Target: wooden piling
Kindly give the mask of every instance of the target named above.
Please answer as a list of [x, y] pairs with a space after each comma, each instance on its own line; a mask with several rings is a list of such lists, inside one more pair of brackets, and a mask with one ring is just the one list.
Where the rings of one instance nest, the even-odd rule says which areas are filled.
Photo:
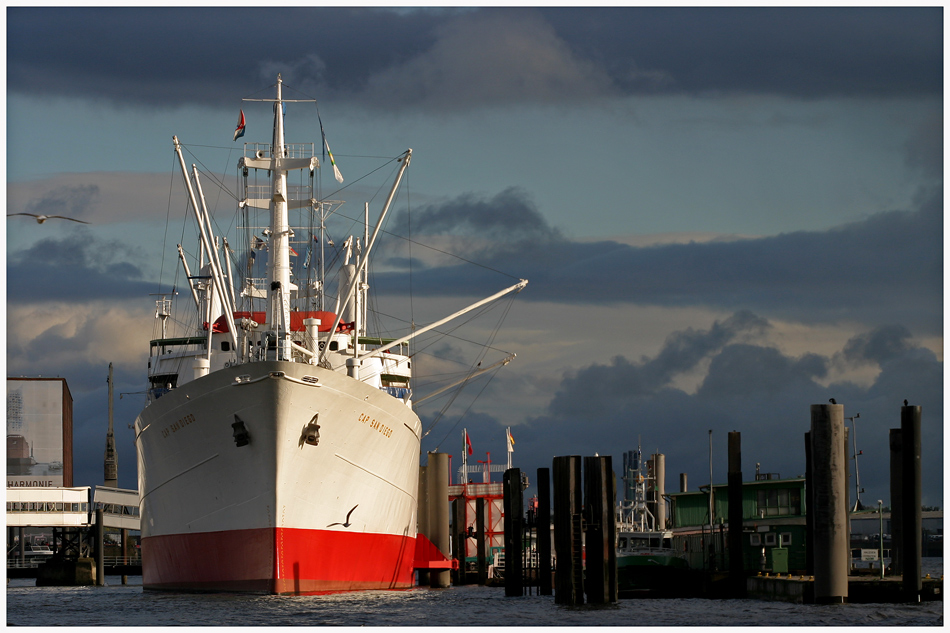
[[105, 586], [104, 555], [104, 523], [103, 510], [100, 508], [95, 510], [95, 516], [96, 522], [94, 527], [95, 543], [95, 559], [96, 573], [95, 584], [98, 586]]
[[743, 557], [743, 532], [741, 452], [741, 433], [734, 431], [728, 433], [728, 530], [730, 594], [735, 598], [744, 598], [746, 584]]
[[921, 502], [921, 406], [902, 406], [901, 411], [902, 455], [902, 524], [903, 557], [902, 570], [903, 598], [905, 602], [918, 603], [920, 599], [922, 587], [921, 572], [922, 523]]
[[811, 405], [812, 472], [814, 483], [814, 530], [815, 602], [821, 604], [847, 603], [848, 594], [848, 575], [850, 564], [850, 544], [847, 540], [848, 529], [847, 482], [845, 478], [844, 407], [838, 404]]
[[523, 508], [523, 492], [520, 468], [512, 468], [504, 471], [503, 485], [504, 532], [505, 548], [505, 596], [523, 596], [523, 520], [522, 516]]
[[902, 460], [902, 432], [901, 428], [889, 429], [890, 469], [890, 497], [891, 519], [890, 523], [891, 543], [891, 563], [889, 575], [902, 575], [903, 547], [902, 536], [903, 532], [902, 497], [902, 471], [903, 467]]
[[814, 503], [813, 496], [814, 484], [812, 468], [811, 433], [807, 431], [804, 435], [805, 443], [805, 523], [806, 527], [805, 534], [805, 574], [809, 576], [814, 576]]
[[[124, 528], [120, 530], [121, 554], [123, 561], [123, 565], [125, 565], [129, 556], [127, 549], [128, 533], [128, 529]], [[128, 578], [127, 574], [121, 574], [121, 585], [128, 585]]]
[[453, 551], [458, 562], [458, 570], [453, 570], [454, 582], [455, 585], [462, 585], [466, 584], [465, 571], [465, 564], [467, 545], [465, 510], [466, 501], [464, 497], [457, 498], [452, 501], [452, 518], [453, 524], [452, 537]]
[[611, 457], [595, 457], [584, 457], [584, 511], [586, 522], [585, 547], [586, 557], [586, 569], [585, 590], [587, 602], [593, 604], [603, 604], [616, 601], [615, 531], [613, 505], [613, 483]]
[[538, 497], [537, 542], [537, 549], [539, 561], [538, 575], [539, 595], [552, 595], [552, 578], [551, 555], [552, 544], [551, 537], [551, 503], [550, 468], [538, 468], [537, 473]]
[[[448, 495], [449, 455], [444, 453], [428, 452], [427, 474], [428, 509], [430, 540], [446, 558], [450, 558], [449, 507]], [[448, 588], [450, 584], [450, 569], [441, 569], [439, 570], [430, 570], [430, 588]]]
[[475, 501], [476, 513], [476, 540], [477, 546], [476, 563], [478, 580], [478, 584], [484, 586], [487, 582], [487, 561], [486, 550], [485, 527], [485, 499], [482, 497], [477, 497]]
[[556, 561], [555, 584], [555, 602], [559, 604], [579, 605], [584, 603], [583, 587], [581, 505], [582, 498], [581, 483], [581, 457], [575, 455], [554, 457], [553, 464], [553, 498], [555, 551]]

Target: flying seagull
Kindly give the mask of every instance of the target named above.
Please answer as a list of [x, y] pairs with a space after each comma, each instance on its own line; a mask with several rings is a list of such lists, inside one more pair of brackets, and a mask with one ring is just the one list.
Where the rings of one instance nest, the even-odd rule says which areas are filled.
[[88, 222], [64, 216], [56, 215], [49, 215], [26, 213], [15, 213], [13, 214], [7, 214], [7, 217], [18, 216], [27, 216], [34, 217], [38, 224], [42, 224], [49, 219], [63, 219], [85, 224], [91, 224]]
[[336, 525], [341, 525], [346, 528], [350, 526], [351, 524], [349, 520], [351, 515], [358, 505], [357, 503], [347, 514], [345, 522], [341, 523], [338, 522], [329, 524], [327, 527], [330, 527]]

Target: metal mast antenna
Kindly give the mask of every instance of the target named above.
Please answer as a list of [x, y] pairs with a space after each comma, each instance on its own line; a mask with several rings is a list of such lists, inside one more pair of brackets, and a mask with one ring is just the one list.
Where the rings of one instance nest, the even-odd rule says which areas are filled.
[[860, 499], [860, 494], [865, 491], [860, 487], [860, 481], [858, 465], [858, 456], [862, 455], [864, 451], [858, 451], [856, 447], [856, 425], [855, 420], [861, 417], [859, 412], [853, 416], [844, 418], [850, 420], [852, 425], [851, 434], [852, 442], [852, 446], [855, 474], [855, 503], [852, 511], [857, 511], [863, 509]]
[[109, 363], [109, 375], [107, 380], [108, 386], [108, 428], [104, 458], [104, 486], [118, 488], [117, 473], [117, 452], [115, 446], [113, 427], [113, 364]]

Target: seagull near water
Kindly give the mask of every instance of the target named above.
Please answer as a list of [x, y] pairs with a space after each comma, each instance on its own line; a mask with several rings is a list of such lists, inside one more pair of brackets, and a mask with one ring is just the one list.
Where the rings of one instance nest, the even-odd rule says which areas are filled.
[[7, 214], [7, 217], [18, 216], [27, 216], [35, 218], [38, 224], [42, 224], [50, 219], [62, 219], [84, 224], [91, 224], [88, 222], [65, 216], [55, 215], [48, 215], [28, 213], [14, 213], [12, 214]]

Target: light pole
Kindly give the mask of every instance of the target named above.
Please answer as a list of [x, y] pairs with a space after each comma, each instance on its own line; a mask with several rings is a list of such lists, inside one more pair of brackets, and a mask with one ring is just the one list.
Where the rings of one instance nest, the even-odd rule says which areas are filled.
[[883, 545], [883, 519], [882, 500], [878, 500], [879, 522], [879, 553], [881, 569], [881, 579], [884, 580], [884, 558], [883, 554], [884, 550]]
[[853, 416], [844, 418], [851, 420], [852, 427], [851, 431], [855, 476], [856, 499], [853, 511], [857, 511], [862, 508], [860, 501], [860, 494], [864, 490], [860, 488], [859, 471], [857, 457], [863, 454], [863, 451], [858, 451], [856, 447], [856, 425], [855, 420], [861, 417], [859, 412]]

